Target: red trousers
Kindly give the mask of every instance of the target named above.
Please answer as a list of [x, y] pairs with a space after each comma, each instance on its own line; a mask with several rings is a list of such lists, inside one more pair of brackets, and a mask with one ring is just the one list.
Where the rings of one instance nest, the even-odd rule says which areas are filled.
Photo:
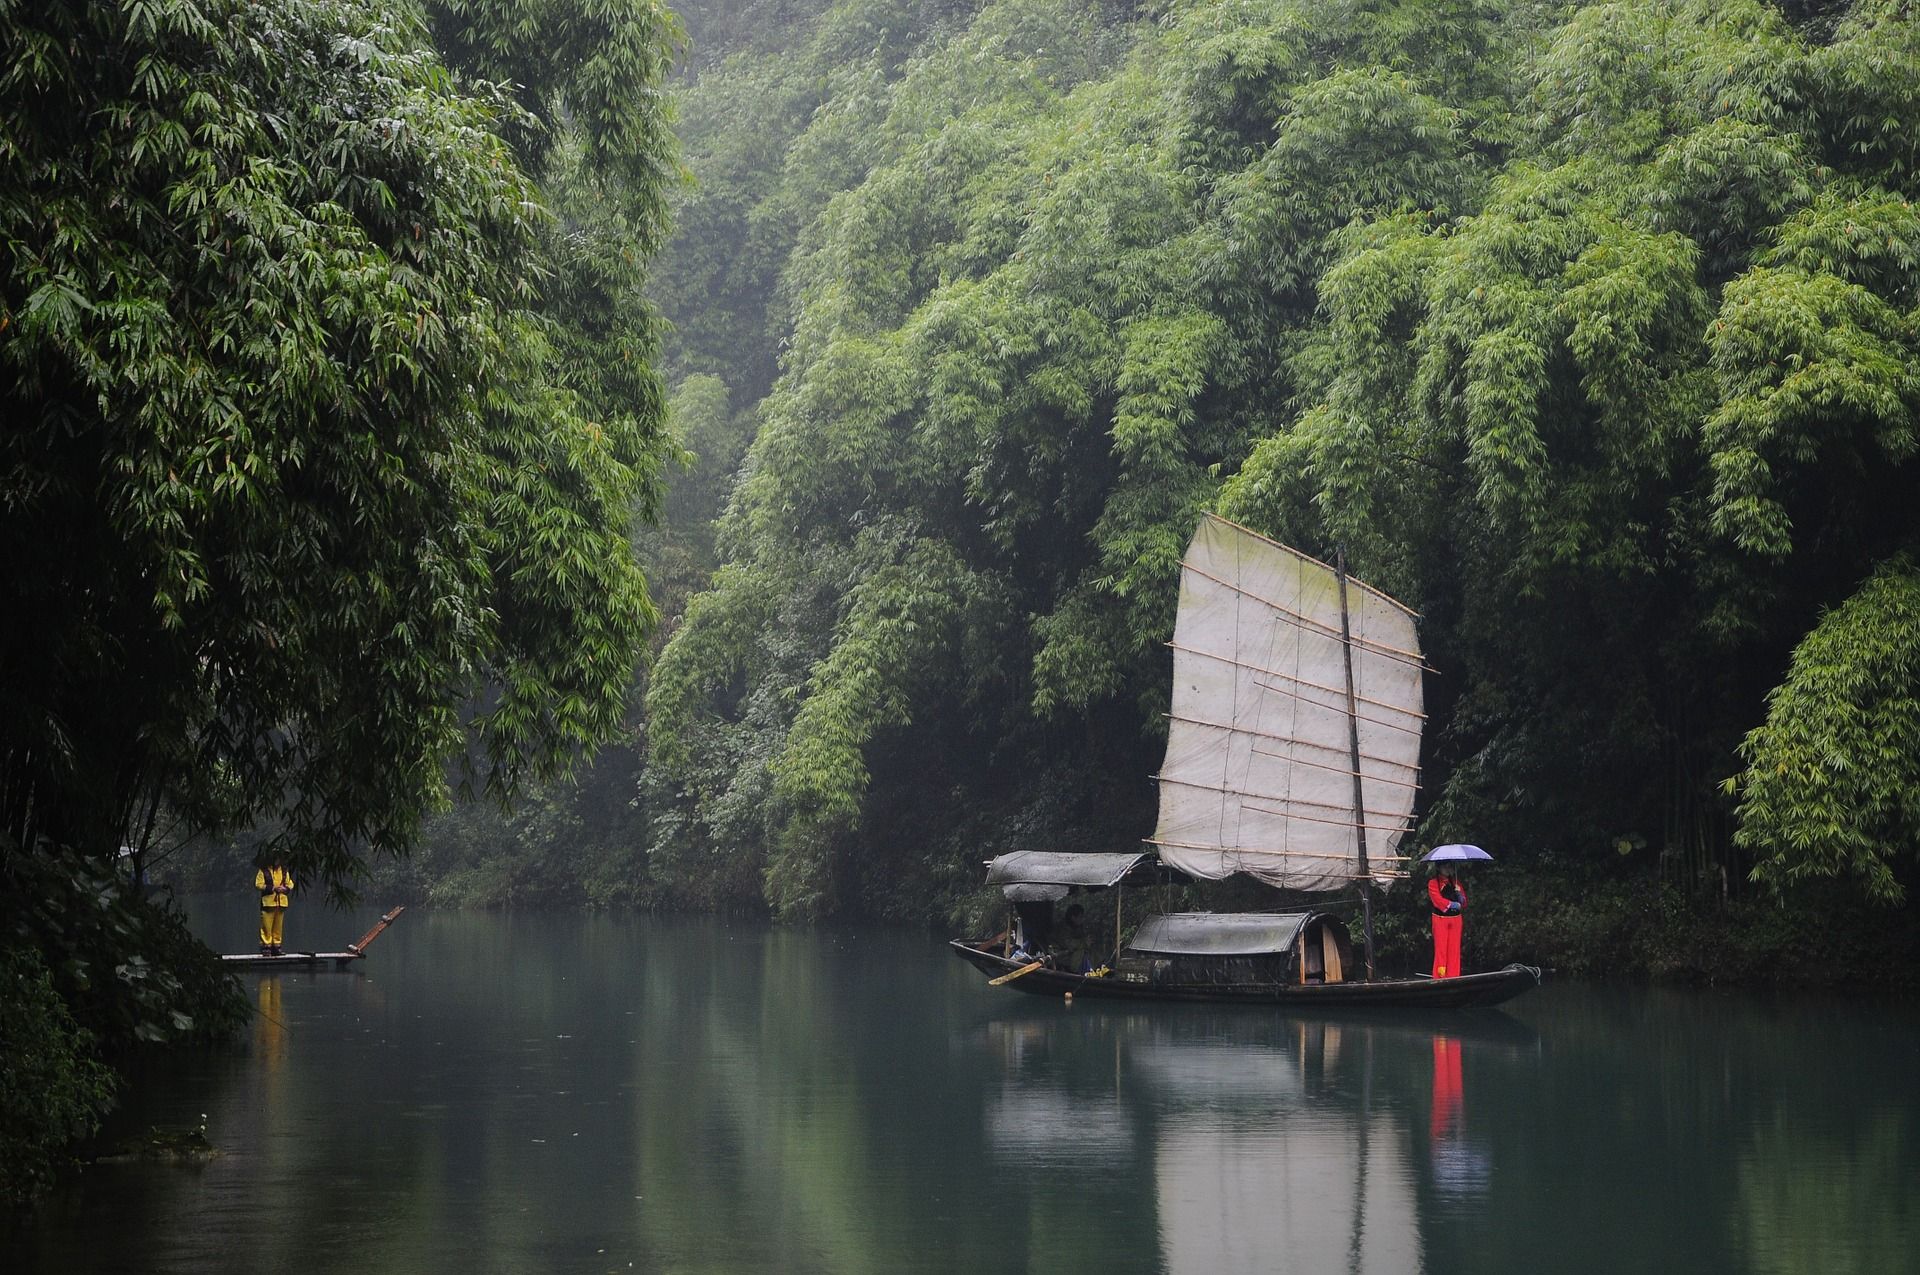
[[1435, 979], [1457, 977], [1460, 973], [1460, 956], [1463, 919], [1460, 915], [1432, 915], [1434, 949], [1432, 975]]

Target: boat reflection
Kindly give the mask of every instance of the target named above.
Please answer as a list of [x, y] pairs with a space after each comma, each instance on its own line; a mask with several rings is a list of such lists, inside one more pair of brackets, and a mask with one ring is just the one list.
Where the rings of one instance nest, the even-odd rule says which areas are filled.
[[1009, 1174], [1051, 1164], [1150, 1174], [1162, 1269], [1172, 1272], [1290, 1269], [1404, 1274], [1424, 1269], [1422, 1212], [1487, 1192], [1492, 1176], [1491, 1152], [1469, 1134], [1465, 1081], [1469, 1051], [1528, 1043], [1531, 1031], [1503, 1016], [1444, 1032], [1389, 1022], [1348, 1022], [1197, 1009], [1192, 1013], [1108, 1014], [1078, 1009], [995, 1020], [984, 1027], [985, 1044], [1004, 1064], [1002, 1084], [988, 1102], [986, 1125], [991, 1154]]

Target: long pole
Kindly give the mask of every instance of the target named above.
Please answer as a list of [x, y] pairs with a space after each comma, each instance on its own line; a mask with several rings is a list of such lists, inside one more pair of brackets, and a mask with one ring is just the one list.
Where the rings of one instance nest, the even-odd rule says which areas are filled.
[[1374, 940], [1369, 867], [1355, 684], [1354, 680], [1347, 583], [1343, 547], [1336, 547], [1335, 562], [1340, 604], [1342, 648], [1348, 716], [1359, 887], [1361, 894], [1366, 950], [1366, 981], [1374, 980]]

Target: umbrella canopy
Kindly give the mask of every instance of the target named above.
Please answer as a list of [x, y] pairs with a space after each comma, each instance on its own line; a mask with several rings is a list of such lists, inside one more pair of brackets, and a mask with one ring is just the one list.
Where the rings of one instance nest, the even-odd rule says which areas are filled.
[[1421, 858], [1423, 862], [1464, 861], [1480, 860], [1490, 861], [1492, 856], [1478, 846], [1464, 844], [1449, 844], [1436, 847]]

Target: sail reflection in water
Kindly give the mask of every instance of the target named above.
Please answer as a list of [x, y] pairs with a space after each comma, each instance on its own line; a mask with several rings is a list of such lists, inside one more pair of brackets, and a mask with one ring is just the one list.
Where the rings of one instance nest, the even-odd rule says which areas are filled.
[[[1251, 1270], [1274, 1260], [1311, 1271], [1403, 1272], [1421, 1269], [1413, 1179], [1405, 1152], [1404, 1119], [1373, 1107], [1363, 1074], [1357, 1103], [1341, 1103], [1329, 1078], [1339, 1074], [1347, 1031], [1335, 1024], [1294, 1024], [1285, 1060], [1292, 1064], [1292, 1085], [1264, 1094], [1250, 1094], [1235, 1072], [1239, 1049], [1213, 1042], [1153, 1050], [1181, 1081], [1187, 1109], [1174, 1097], [1156, 1145], [1156, 1186], [1165, 1261], [1170, 1270]], [[1369, 1047], [1362, 1028], [1357, 1050]]]
[[[1491, 1172], [1489, 1153], [1467, 1137], [1463, 1106], [1466, 1039], [1389, 1024], [1267, 1018], [1228, 1011], [1167, 1013], [1022, 1016], [990, 1024], [985, 1031], [1008, 1071], [986, 1114], [992, 1150], [1009, 1176], [1052, 1167], [1109, 1174], [1130, 1161], [1150, 1178], [1162, 1269], [1175, 1272], [1298, 1270], [1397, 1273], [1429, 1269], [1422, 1252], [1423, 1208], [1486, 1190]], [[1494, 1017], [1475, 1047], [1531, 1046], [1531, 1033], [1514, 1021]], [[1427, 1093], [1423, 1071], [1432, 1057], [1431, 1110], [1419, 1113], [1409, 1097]]]

